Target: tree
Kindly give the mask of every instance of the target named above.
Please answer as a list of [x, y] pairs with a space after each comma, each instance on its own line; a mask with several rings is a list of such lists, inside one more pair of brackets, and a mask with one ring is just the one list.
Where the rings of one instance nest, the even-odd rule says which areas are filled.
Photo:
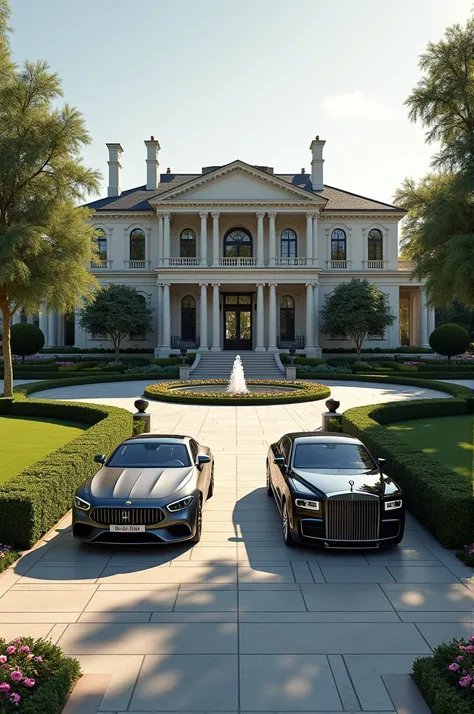
[[45, 341], [44, 334], [39, 328], [34, 325], [25, 323], [17, 323], [11, 327], [11, 349], [13, 354], [21, 356], [24, 362], [26, 356], [36, 354], [44, 347]]
[[403, 252], [416, 263], [415, 277], [426, 281], [426, 292], [430, 305], [449, 306], [456, 299], [468, 306], [474, 306], [474, 280], [470, 269], [474, 255], [474, 203], [473, 199], [474, 159], [474, 19], [469, 19], [464, 28], [457, 24], [447, 29], [444, 38], [436, 43], [429, 43], [425, 52], [421, 57], [419, 65], [424, 74], [406, 101], [411, 121], [419, 121], [426, 129], [426, 143], [439, 142], [439, 149], [431, 161], [436, 172], [426, 176], [418, 183], [407, 178], [396, 194], [395, 202], [409, 210], [403, 229]]
[[437, 353], [448, 357], [448, 362], [454, 355], [460, 355], [467, 351], [471, 342], [469, 333], [460, 325], [452, 323], [447, 323], [436, 328], [431, 334], [429, 338], [429, 343], [432, 349]]
[[332, 336], [344, 335], [354, 339], [357, 354], [359, 358], [363, 342], [368, 334], [382, 334], [388, 326], [393, 324], [395, 317], [391, 312], [385, 296], [375, 284], [363, 279], [353, 279], [348, 282], [339, 284], [327, 298], [321, 310], [322, 324], [321, 328], [323, 332]]
[[92, 333], [103, 333], [109, 335], [113, 342], [117, 361], [119, 357], [120, 343], [131, 334], [146, 334], [152, 330], [152, 311], [145, 299], [136, 289], [127, 285], [111, 284], [102, 288], [96, 293], [94, 301], [84, 306], [80, 314], [80, 324], [82, 328]]
[[76, 206], [89, 192], [98, 191], [100, 174], [84, 167], [80, 158], [80, 150], [91, 141], [81, 114], [66, 104], [59, 108], [58, 101], [62, 96], [59, 79], [44, 62], [26, 62], [20, 69], [11, 62], [8, 41], [8, 6], [5, 0], [0, 0], [0, 306], [2, 317], [2, 344], [4, 363], [4, 395], [12, 395], [12, 368], [10, 338], [11, 317], [21, 308], [28, 312], [37, 312], [42, 304], [52, 309], [65, 312], [74, 309], [79, 297], [92, 295], [97, 283], [87, 269], [89, 262], [94, 257], [93, 228], [85, 222], [90, 212]]

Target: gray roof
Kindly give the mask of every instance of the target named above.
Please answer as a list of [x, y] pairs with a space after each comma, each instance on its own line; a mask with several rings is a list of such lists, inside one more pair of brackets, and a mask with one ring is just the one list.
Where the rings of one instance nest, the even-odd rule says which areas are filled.
[[[202, 174], [182, 174], [166, 173], [160, 175], [160, 183], [158, 188], [153, 190], [147, 190], [145, 185], [123, 191], [121, 195], [116, 197], [107, 197], [88, 203], [87, 207], [95, 211], [105, 212], [112, 211], [152, 211], [149, 200], [196, 179], [202, 176]], [[405, 213], [404, 209], [330, 186], [325, 185], [323, 191], [313, 192], [310, 174], [296, 173], [298, 174], [273, 174], [278, 178], [294, 186], [312, 193], [316, 193], [328, 201], [323, 211], [355, 212], [360, 211]]]

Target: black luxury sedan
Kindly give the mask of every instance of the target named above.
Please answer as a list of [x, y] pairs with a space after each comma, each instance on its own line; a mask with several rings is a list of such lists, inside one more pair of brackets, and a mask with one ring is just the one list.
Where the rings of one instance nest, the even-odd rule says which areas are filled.
[[131, 543], [148, 544], [171, 543], [184, 541], [199, 542], [201, 535], [203, 502], [212, 496], [214, 487], [214, 458], [208, 447], [199, 444], [192, 437], [149, 433], [130, 438], [121, 443], [107, 459], [103, 454], [94, 458], [102, 466], [94, 476], [85, 482], [77, 489], [73, 507], [73, 536], [81, 541], [97, 543]]
[[401, 490], [393, 480], [383, 473], [384, 460], [374, 458], [360, 440], [352, 436], [330, 432], [301, 432], [286, 434], [269, 448], [267, 460], [267, 493], [274, 496], [282, 517], [283, 539], [288, 546], [298, 543], [318, 545], [328, 548], [376, 548], [396, 545], [402, 540], [405, 520], [405, 510]]

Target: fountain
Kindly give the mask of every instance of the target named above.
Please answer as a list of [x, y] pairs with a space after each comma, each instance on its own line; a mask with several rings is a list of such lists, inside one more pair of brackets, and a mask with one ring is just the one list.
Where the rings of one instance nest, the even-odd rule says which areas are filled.
[[240, 355], [237, 355], [234, 361], [229, 381], [226, 392], [229, 394], [248, 394], [249, 390], [246, 383], [243, 366]]

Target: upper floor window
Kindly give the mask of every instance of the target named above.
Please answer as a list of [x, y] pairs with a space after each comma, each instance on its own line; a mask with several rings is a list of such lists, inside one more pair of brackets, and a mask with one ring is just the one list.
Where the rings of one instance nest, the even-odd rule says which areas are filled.
[[130, 260], [135, 261], [145, 261], [145, 235], [142, 229], [137, 228], [132, 230], [130, 234]]
[[98, 251], [98, 259], [102, 261], [107, 261], [107, 239], [105, 233], [103, 229], [100, 228], [95, 230], [95, 236], [94, 240]]
[[332, 231], [331, 238], [331, 261], [344, 261], [347, 259], [346, 242], [346, 234], [344, 230], [340, 229], [336, 229]]
[[383, 260], [383, 241], [382, 234], [380, 230], [374, 228], [369, 231], [368, 238], [368, 260]]
[[181, 232], [180, 241], [180, 256], [192, 258], [196, 257], [196, 236], [195, 232], [191, 229], [185, 229]]
[[297, 255], [297, 237], [295, 231], [289, 229], [285, 229], [281, 235], [281, 257], [288, 258], [295, 258]]
[[224, 253], [225, 257], [252, 257], [253, 249], [253, 243], [251, 234], [244, 228], [232, 229], [227, 233], [224, 239]]

